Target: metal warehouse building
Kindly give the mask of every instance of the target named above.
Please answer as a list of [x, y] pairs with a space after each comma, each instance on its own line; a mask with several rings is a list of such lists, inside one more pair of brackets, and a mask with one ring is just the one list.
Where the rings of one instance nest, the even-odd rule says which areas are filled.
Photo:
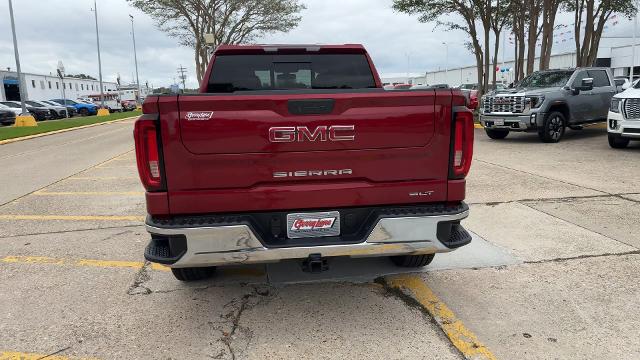
[[[452, 86], [456, 86], [460, 84], [477, 82], [477, 70], [475, 65], [463, 67], [449, 68], [448, 70], [440, 69], [436, 71], [428, 71], [422, 75], [412, 75], [400, 77], [394, 76], [387, 77], [382, 76], [383, 82], [392, 83], [433, 84], [448, 84]], [[633, 47], [629, 41], [619, 41], [609, 47], [600, 47], [598, 53], [598, 58], [595, 65], [611, 68], [615, 76], [629, 76], [632, 59]], [[575, 67], [575, 51], [551, 55], [550, 68], [566, 68]], [[508, 72], [497, 72], [496, 77], [497, 81], [509, 83], [513, 80], [513, 74]], [[640, 75], [640, 47], [636, 47], [635, 54], [634, 71], [634, 75]], [[504, 64], [500, 61], [490, 67], [494, 69], [497, 67], [503, 68], [514, 68], [514, 61], [511, 59], [504, 62]], [[534, 69], [538, 69], [539, 58], [535, 58]], [[473, 63], [474, 59], [472, 54], [469, 54], [469, 61]]]
[[[629, 76], [631, 64], [632, 52], [632, 45], [620, 45], [622, 46], [602, 47], [599, 48], [598, 55], [595, 66], [611, 67], [615, 76]], [[448, 71], [442, 70], [426, 73], [426, 77], [419, 79], [429, 84], [446, 83], [452, 85], [456, 85], [464, 83], [473, 83], [477, 82], [477, 74], [476, 65], [466, 67], [449, 69]], [[566, 68], [575, 67], [575, 52], [569, 52], [565, 53], [552, 55], [550, 59], [550, 68]], [[634, 75], [640, 75], [640, 48], [636, 47], [636, 53], [634, 67]], [[497, 72], [496, 79], [507, 83], [512, 81], [512, 75], [507, 72]], [[504, 65], [500, 62], [491, 68], [499, 67], [514, 68], [514, 60], [505, 61]], [[535, 58], [534, 69], [538, 69], [539, 58]]]
[[[100, 93], [100, 85], [98, 80], [82, 79], [65, 77], [63, 82], [58, 76], [52, 75], [43, 75], [28, 73], [22, 73], [23, 81], [25, 85], [25, 89], [20, 89], [17, 73], [12, 71], [0, 70], [0, 101], [13, 100], [19, 100], [22, 94], [25, 100], [45, 100], [49, 99], [62, 98], [63, 90], [63, 86], [65, 92], [66, 98], [71, 99]], [[103, 81], [104, 92], [113, 91], [117, 91], [117, 83]]]

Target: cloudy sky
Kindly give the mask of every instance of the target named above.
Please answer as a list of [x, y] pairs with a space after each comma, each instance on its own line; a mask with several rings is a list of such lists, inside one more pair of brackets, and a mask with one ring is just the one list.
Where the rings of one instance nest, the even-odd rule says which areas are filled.
[[[474, 64], [473, 56], [464, 48], [465, 35], [459, 32], [449, 32], [430, 24], [419, 23], [415, 17], [396, 13], [391, 8], [392, 0], [303, 0], [308, 7], [302, 14], [303, 19], [298, 28], [288, 33], [270, 35], [259, 41], [265, 43], [362, 43], [368, 48], [380, 72], [384, 74], [407, 73], [421, 73], [445, 68], [447, 60], [442, 42], [448, 42], [448, 68]], [[24, 72], [43, 73], [54, 72], [59, 59], [63, 62], [68, 73], [86, 73], [97, 77], [98, 71], [94, 20], [91, 0], [13, 0], [22, 68]], [[141, 82], [147, 81], [155, 87], [172, 84], [178, 65], [186, 66], [189, 75], [188, 87], [196, 87], [192, 50], [178, 45], [176, 40], [167, 36], [156, 28], [152, 19], [128, 5], [125, 0], [98, 0], [101, 49], [104, 79], [114, 81], [119, 72], [123, 82], [130, 82], [135, 71], [130, 27], [129, 14], [134, 14], [140, 77]], [[7, 0], [0, 0], [0, 68], [15, 67]], [[630, 21], [623, 19], [607, 31], [608, 36], [630, 35]], [[567, 41], [554, 46], [554, 53], [572, 51], [572, 42]], [[561, 15], [559, 21], [569, 24], [571, 16]], [[507, 60], [514, 51], [507, 44]]]

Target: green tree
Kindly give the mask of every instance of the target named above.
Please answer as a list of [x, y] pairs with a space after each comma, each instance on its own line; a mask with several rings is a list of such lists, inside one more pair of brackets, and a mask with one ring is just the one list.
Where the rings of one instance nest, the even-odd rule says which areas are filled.
[[[193, 48], [198, 81], [201, 81], [209, 61], [208, 45], [215, 47], [222, 44], [240, 44], [249, 42], [268, 34], [278, 32], [286, 32], [296, 27], [302, 18], [298, 14], [306, 7], [298, 0], [127, 0], [130, 4], [148, 14], [156, 21], [156, 25], [171, 36], [177, 38], [181, 44]], [[205, 39], [205, 34], [212, 34], [213, 44], [206, 44]]]
[[[565, 9], [574, 13], [574, 39], [576, 47], [576, 66], [592, 66], [595, 62], [601, 37], [605, 24], [612, 14], [616, 13], [620, 13], [628, 17], [633, 16], [637, 10], [636, 5], [634, 0], [567, 0], [565, 3]], [[584, 26], [584, 33], [582, 33], [582, 26]]]
[[[488, 83], [489, 65], [489, 34], [491, 27], [491, 19], [492, 11], [491, 0], [393, 0], [393, 7], [395, 11], [418, 16], [419, 22], [434, 22], [450, 30], [460, 30], [467, 34], [471, 40], [466, 44], [475, 56], [478, 75], [478, 83], [480, 87], [480, 93], [484, 92]], [[464, 21], [441, 20], [444, 16], [456, 15], [461, 17]], [[480, 35], [484, 37], [481, 45]], [[480, 27], [476, 26], [478, 19]]]

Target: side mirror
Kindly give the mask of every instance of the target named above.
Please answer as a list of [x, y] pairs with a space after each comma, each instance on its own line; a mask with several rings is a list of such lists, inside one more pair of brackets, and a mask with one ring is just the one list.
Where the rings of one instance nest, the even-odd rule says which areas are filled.
[[585, 78], [583, 79], [582, 79], [580, 87], [576, 88], [577, 90], [582, 91], [591, 91], [593, 88], [593, 78]]

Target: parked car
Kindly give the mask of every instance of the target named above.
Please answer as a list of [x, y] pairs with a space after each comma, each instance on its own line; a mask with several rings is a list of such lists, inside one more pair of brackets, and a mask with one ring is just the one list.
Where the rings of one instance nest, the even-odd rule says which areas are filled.
[[471, 236], [459, 223], [470, 211], [464, 201], [466, 175], [471, 165], [474, 133], [473, 114], [463, 106], [465, 100], [459, 90], [384, 91], [366, 50], [360, 45], [321, 46], [319, 50], [297, 45], [295, 53], [280, 45], [240, 46], [221, 45], [216, 49], [198, 94], [148, 96], [143, 105], [143, 115], [135, 122], [134, 133], [138, 171], [147, 192], [147, 229], [152, 235], [144, 256], [149, 261], [168, 265], [177, 279], [185, 281], [202, 279], [210, 275], [216, 265], [260, 263], [299, 258], [305, 272], [326, 271], [333, 256], [389, 256], [397, 266], [421, 267], [431, 263], [435, 253], [447, 252], [471, 242]]
[[123, 107], [121, 103], [119, 93], [113, 93], [109, 92], [102, 95], [90, 95], [87, 97], [93, 101], [91, 102], [99, 107], [103, 106], [102, 105], [102, 101], [104, 101], [104, 107], [109, 110], [110, 114], [111, 113], [123, 111]]
[[640, 140], [640, 82], [636, 81], [633, 87], [629, 88], [621, 93], [616, 94], [612, 99], [610, 105], [607, 124], [608, 138], [609, 145], [613, 148], [626, 148], [631, 140], [636, 141]]
[[74, 106], [70, 105], [63, 105], [59, 103], [54, 102], [49, 100], [40, 100], [39, 102], [56, 107], [58, 106], [62, 106], [66, 108], [67, 114], [68, 112], [69, 117], [72, 117], [76, 115], [77, 113], [76, 109]]
[[634, 84], [637, 82], [640, 77], [638, 76], [633, 76], [633, 83], [629, 80], [629, 76], [614, 76], [614, 81], [616, 85], [619, 89], [619, 91], [623, 91], [629, 88]]
[[0, 110], [10, 111], [13, 112], [15, 116], [19, 116], [22, 112], [22, 111], [21, 107], [17, 108], [16, 108], [12, 106], [11, 107], [3, 104], [0, 101]]
[[476, 83], [467, 83], [463, 84], [460, 84], [458, 88], [462, 90], [477, 90], [479, 89], [479, 85]]
[[137, 106], [136, 102], [132, 100], [123, 100], [122, 102], [121, 100], [122, 110], [123, 111], [131, 111], [136, 110]]
[[88, 104], [83, 102], [78, 102], [73, 100], [67, 99], [51, 99], [50, 101], [60, 104], [69, 105], [74, 106], [78, 114], [82, 116], [95, 115], [97, 114], [97, 106], [92, 104]]
[[0, 108], [0, 124], [5, 125], [10, 125], [15, 123], [16, 115], [14, 111], [9, 110], [2, 108]]
[[478, 95], [478, 85], [474, 83], [470, 83], [466, 84], [462, 84], [455, 88], [462, 90], [461, 91], [465, 96], [467, 100], [467, 107], [473, 110], [477, 109], [479, 104]]
[[[32, 106], [25, 102], [25, 105], [29, 113], [38, 121], [48, 120], [53, 118], [53, 117], [49, 109], [45, 107], [36, 107]], [[21, 112], [22, 108], [21, 103], [16, 101], [4, 101], [0, 103], [12, 108], [17, 109]]]
[[493, 139], [503, 139], [512, 131], [536, 131], [543, 142], [557, 142], [561, 140], [567, 127], [577, 130], [586, 124], [606, 121], [611, 99], [616, 92], [616, 88], [610, 69], [601, 67], [537, 71], [524, 78], [516, 88], [500, 91], [484, 96], [482, 100], [480, 120], [488, 136]]
[[404, 90], [409, 89], [413, 86], [410, 84], [394, 84], [392, 89], [390, 90]]
[[51, 118], [56, 119], [66, 118], [67, 114], [67, 112], [66, 107], [65, 107], [61, 105], [54, 106], [38, 101], [29, 100], [24, 102], [27, 103], [25, 104], [35, 107], [45, 108], [49, 109], [49, 110], [51, 114]]

